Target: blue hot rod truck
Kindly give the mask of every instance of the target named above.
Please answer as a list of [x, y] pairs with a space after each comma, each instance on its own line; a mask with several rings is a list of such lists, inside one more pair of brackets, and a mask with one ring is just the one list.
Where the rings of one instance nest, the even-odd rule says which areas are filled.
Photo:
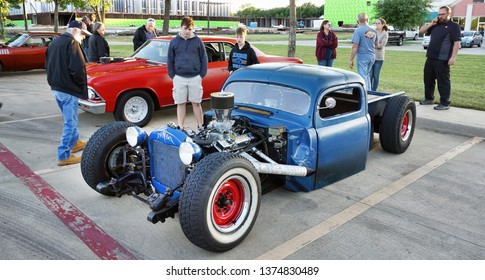
[[178, 130], [173, 123], [147, 134], [140, 128], [125, 122], [110, 123], [99, 129], [90, 139], [82, 156], [81, 169], [85, 181], [91, 188], [104, 195], [113, 196], [132, 195], [146, 203], [151, 208], [147, 219], [153, 223], [162, 222], [178, 213], [183, 232], [192, 243], [207, 250], [218, 252], [234, 248], [248, 235], [257, 218], [262, 194], [266, 188], [279, 184], [292, 191], [313, 191], [364, 170], [369, 150], [373, 147], [374, 133], [378, 133], [381, 147], [391, 153], [404, 153], [411, 143], [416, 123], [416, 109], [414, 101], [402, 93], [391, 94], [376, 92], [366, 92], [363, 79], [355, 73], [335, 68], [306, 65], [269, 63], [257, 65], [235, 71], [225, 82], [221, 91], [211, 94], [211, 110], [204, 114], [204, 129], [196, 132]]

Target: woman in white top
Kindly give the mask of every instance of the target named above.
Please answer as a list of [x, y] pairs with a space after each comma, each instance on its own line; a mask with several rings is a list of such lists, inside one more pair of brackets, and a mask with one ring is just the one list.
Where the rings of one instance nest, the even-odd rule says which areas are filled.
[[387, 43], [388, 39], [388, 27], [385, 20], [380, 18], [375, 21], [375, 28], [378, 34], [378, 43], [375, 49], [375, 62], [371, 70], [371, 90], [376, 91], [378, 87], [379, 81], [380, 72], [384, 61], [385, 51], [385, 47]]

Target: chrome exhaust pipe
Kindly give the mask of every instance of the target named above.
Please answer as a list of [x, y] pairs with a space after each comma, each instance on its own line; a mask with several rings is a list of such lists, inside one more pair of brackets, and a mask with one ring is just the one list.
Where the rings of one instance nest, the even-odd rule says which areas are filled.
[[264, 163], [259, 161], [247, 153], [243, 151], [240, 155], [249, 160], [253, 165], [259, 173], [268, 174], [278, 175], [293, 176], [304, 177], [313, 174], [315, 171], [309, 168], [301, 166], [287, 165], [275, 163], [270, 159], [274, 163]]

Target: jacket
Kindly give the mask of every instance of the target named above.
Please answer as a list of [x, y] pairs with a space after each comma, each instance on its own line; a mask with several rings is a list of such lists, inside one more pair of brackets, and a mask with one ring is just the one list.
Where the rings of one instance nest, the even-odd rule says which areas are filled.
[[[147, 41], [147, 38], [146, 33], [148, 32], [145, 26], [146, 25], [144, 25], [136, 29], [133, 39], [134, 49], [135, 52], [141, 45]], [[153, 37], [157, 37], [158, 35], [156, 29], [153, 32]]]
[[317, 60], [323, 60], [325, 57], [327, 48], [332, 49], [332, 59], [336, 59], [337, 56], [336, 49], [338, 46], [338, 39], [336, 35], [333, 31], [329, 31], [329, 38], [328, 40], [326, 35], [325, 37], [324, 31], [320, 31], [317, 35], [316, 46], [316, 54]]
[[89, 62], [99, 62], [101, 56], [102, 57], [109, 57], [110, 55], [110, 49], [108, 43], [102, 35], [101, 35], [97, 32], [96, 32], [90, 37], [89, 42], [89, 46], [88, 50]]
[[170, 41], [167, 58], [167, 67], [169, 76], [173, 79], [175, 75], [176, 75], [188, 78], [200, 75], [203, 79], [207, 73], [208, 65], [208, 59], [204, 44], [200, 38], [195, 35], [189, 39], [185, 39], [179, 35], [178, 35]]
[[79, 42], [77, 42], [71, 34], [66, 32], [50, 43], [46, 52], [46, 64], [47, 80], [52, 90], [56, 90], [70, 94], [79, 98], [87, 99], [88, 95], [86, 68], [85, 69], [86, 59], [85, 54]]
[[251, 65], [260, 63], [254, 49], [252, 49], [249, 43], [245, 42], [244, 46], [240, 50], [238, 44], [232, 49], [229, 56], [228, 67], [228, 71], [233, 71]]

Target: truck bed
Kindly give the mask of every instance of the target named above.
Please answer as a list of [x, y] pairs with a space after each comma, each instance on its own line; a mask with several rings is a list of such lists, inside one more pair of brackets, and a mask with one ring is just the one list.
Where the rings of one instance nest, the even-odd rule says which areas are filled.
[[373, 91], [368, 91], [367, 95], [368, 105], [368, 112], [370, 116], [382, 115], [382, 113], [386, 105], [388, 99], [389, 99], [395, 96], [403, 95], [406, 93], [403, 91], [395, 93], [388, 93]]

